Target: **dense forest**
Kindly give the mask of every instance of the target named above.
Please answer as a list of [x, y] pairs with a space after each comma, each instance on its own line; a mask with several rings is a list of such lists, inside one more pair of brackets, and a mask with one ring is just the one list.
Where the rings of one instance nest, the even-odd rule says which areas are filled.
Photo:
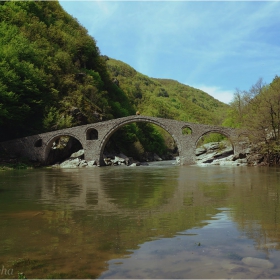
[[[280, 83], [277, 75], [270, 85], [255, 84], [249, 92], [238, 91], [229, 107], [204, 92], [173, 80], [150, 78], [138, 72], [127, 64], [101, 54], [95, 40], [79, 22], [64, 11], [57, 1], [8, 1], [0, 3], [0, 142], [15, 138], [64, 128], [122, 117], [135, 114], [137, 111], [144, 115], [167, 118], [185, 121], [228, 126], [248, 129], [253, 142], [265, 142], [264, 152], [279, 152], [279, 130], [280, 122], [279, 109]], [[114, 134], [109, 145], [112, 149], [149, 151], [161, 154], [166, 153], [170, 139], [163, 130], [149, 124], [132, 124], [124, 127]]]
[[125, 95], [116, 85], [111, 82], [105, 63], [101, 56], [95, 41], [79, 23], [65, 12], [57, 2], [39, 2], [28, 1], [24, 2], [1, 2], [0, 9], [0, 32], [1, 42], [0, 50], [1, 64], [0, 71], [1, 140], [49, 130], [59, 129], [76, 125], [98, 121], [103, 117], [107, 119], [123, 116], [134, 113], [133, 109]]

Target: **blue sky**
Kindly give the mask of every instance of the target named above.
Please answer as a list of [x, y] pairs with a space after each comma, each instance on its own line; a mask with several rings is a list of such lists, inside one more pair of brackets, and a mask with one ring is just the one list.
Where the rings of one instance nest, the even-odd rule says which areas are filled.
[[138, 71], [150, 77], [174, 79], [184, 84], [199, 88], [225, 103], [230, 101], [236, 89], [248, 90], [259, 78], [263, 78], [264, 82], [270, 83], [276, 75], [280, 75], [280, 2], [276, 1], [244, 1], [138, 1], [106, 1], [60, 1], [61, 6], [87, 29], [90, 35], [95, 38], [101, 54], [120, 60], [128, 64]]

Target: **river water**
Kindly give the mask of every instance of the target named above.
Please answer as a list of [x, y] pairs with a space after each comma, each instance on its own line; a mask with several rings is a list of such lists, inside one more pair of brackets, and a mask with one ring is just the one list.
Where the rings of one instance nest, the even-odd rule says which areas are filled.
[[164, 161], [163, 163], [137, 167], [109, 167], [85, 169], [42, 169], [0, 172], [0, 278], [18, 278], [18, 272], [23, 272], [27, 278], [270, 278], [280, 278], [280, 169], [262, 167], [176, 166]]

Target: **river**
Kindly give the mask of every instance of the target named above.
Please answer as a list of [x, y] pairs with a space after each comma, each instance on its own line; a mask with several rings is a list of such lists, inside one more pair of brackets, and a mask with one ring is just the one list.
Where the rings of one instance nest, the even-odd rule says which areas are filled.
[[18, 272], [22, 272], [28, 278], [198, 278], [280, 278], [280, 168], [255, 167], [187, 166], [176, 166], [167, 161], [147, 166], [131, 167], [123, 166], [81, 169], [35, 169], [0, 172], [0, 278], [18, 278]]

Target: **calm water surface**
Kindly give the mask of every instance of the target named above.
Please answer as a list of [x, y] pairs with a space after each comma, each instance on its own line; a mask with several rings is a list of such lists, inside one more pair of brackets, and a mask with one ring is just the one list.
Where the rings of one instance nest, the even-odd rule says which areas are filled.
[[22, 272], [29, 278], [280, 278], [280, 168], [234, 167], [218, 167], [178, 166], [162, 163], [140, 167], [114, 167], [83, 169], [46, 169], [0, 172], [0, 278], [18, 278], [17, 272]]

